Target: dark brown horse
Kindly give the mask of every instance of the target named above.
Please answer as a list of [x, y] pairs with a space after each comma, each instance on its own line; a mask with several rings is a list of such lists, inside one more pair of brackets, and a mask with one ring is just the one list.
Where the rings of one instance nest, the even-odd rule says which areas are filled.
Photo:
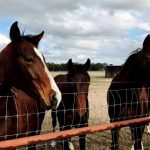
[[41, 128], [41, 124], [43, 120], [44, 116], [44, 111], [48, 109], [56, 108], [59, 104], [61, 99], [61, 94], [54, 80], [50, 74], [47, 68], [43, 57], [41, 53], [38, 49], [38, 45], [40, 41], [43, 36], [44, 32], [38, 35], [32, 36], [34, 35], [21, 35], [18, 27], [17, 22], [12, 24], [10, 31], [10, 37], [11, 41], [0, 53], [0, 140], [4, 140], [26, 136], [38, 134]]
[[[88, 98], [88, 92], [90, 81], [90, 77], [88, 73], [87, 72], [90, 66], [90, 59], [88, 59], [86, 63], [84, 65], [78, 64], [73, 64], [71, 58], [68, 62], [68, 74], [64, 75], [59, 75], [54, 78], [62, 94], [62, 100], [60, 104], [57, 109], [52, 111], [53, 127], [53, 128], [55, 132], [56, 122], [56, 116], [57, 116], [60, 128], [60, 130], [67, 130], [73, 128], [78, 128], [88, 126], [89, 111]], [[64, 145], [64, 150], [73, 149], [73, 145], [71, 143], [71, 139], [65, 139], [64, 142], [63, 147]], [[83, 136], [79, 136], [80, 150], [84, 150], [85, 148], [85, 136], [87, 135], [81, 135]]]
[[[115, 76], [108, 90], [108, 94], [107, 98], [108, 102], [108, 109], [110, 120], [110, 122], [112, 122], [130, 119], [140, 117], [146, 116], [149, 114], [150, 108], [150, 94], [149, 90], [150, 84], [150, 35], [148, 35], [145, 39], [143, 43], [143, 48], [136, 51], [132, 53], [126, 61], [122, 69], [119, 74]], [[130, 125], [132, 136], [133, 144], [132, 148], [135, 150], [140, 150], [143, 148], [142, 143], [141, 143], [144, 130], [146, 124], [142, 123], [144, 124], [138, 124], [131, 126]], [[119, 132], [119, 128], [116, 128], [111, 130], [112, 136], [112, 142], [111, 149], [114, 150], [118, 150], [119, 146], [118, 145]]]

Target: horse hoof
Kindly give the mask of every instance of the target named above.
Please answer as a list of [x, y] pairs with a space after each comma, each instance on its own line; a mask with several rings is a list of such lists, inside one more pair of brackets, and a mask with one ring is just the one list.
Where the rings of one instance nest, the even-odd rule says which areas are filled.
[[52, 140], [51, 145], [53, 148], [56, 146], [56, 142], [54, 141], [53, 142]]
[[74, 150], [74, 147], [72, 143], [71, 142], [67, 143], [69, 144], [69, 148], [70, 150]]

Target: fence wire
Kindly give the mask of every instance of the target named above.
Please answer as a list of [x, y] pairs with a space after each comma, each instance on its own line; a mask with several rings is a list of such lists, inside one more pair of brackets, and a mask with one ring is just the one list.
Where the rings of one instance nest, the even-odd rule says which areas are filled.
[[[89, 118], [88, 123], [89, 121], [89, 126], [94, 125], [109, 123], [110, 121], [108, 114], [107, 97], [107, 91], [110, 84], [110, 82], [91, 82], [90, 84], [88, 96], [89, 104]], [[111, 141], [111, 132], [109, 131], [106, 131], [102, 132], [94, 133], [86, 135], [86, 149], [89, 150], [105, 150], [110, 149]], [[0, 99], [6, 98], [5, 112], [5, 116], [0, 115], [0, 119], [5, 119], [5, 133], [7, 133], [8, 121], [9, 120], [14, 117], [18, 118], [23, 117], [25, 117], [27, 121], [29, 120], [30, 115], [35, 115], [39, 118], [39, 115], [44, 113], [37, 110], [37, 112], [35, 113], [27, 113], [29, 112], [28, 108], [24, 102], [24, 105], [26, 109], [26, 113], [22, 114], [18, 114], [18, 113], [12, 116], [11, 117], [8, 113], [9, 106], [7, 105], [8, 101], [12, 99], [12, 97], [10, 96], [0, 96]], [[118, 148], [121, 150], [125, 150], [129, 148], [131, 149], [132, 143], [132, 139], [130, 129], [127, 127], [125, 127], [121, 129], [119, 143], [120, 147]], [[61, 150], [62, 148], [62, 142], [64, 141], [57, 139], [59, 140], [54, 141], [50, 141], [45, 143], [43, 143], [36, 145], [37, 150]], [[45, 112], [45, 116], [40, 133], [41, 134], [47, 133], [49, 132], [53, 132], [52, 124], [51, 111], [51, 110]], [[125, 98], [126, 100], [131, 97], [128, 97], [127, 92], [129, 90], [135, 94], [136, 96], [137, 92], [143, 90], [139, 88], [135, 88], [131, 89], [122, 89], [109, 91], [112, 95], [117, 93], [117, 94], [120, 99], [120, 103], [121, 101], [121, 97], [119, 91], [123, 91], [125, 94]], [[7, 139], [7, 138], [12, 136], [16, 138], [18, 138], [20, 134], [25, 135], [23, 136], [28, 136], [31, 131], [32, 133], [32, 131], [28, 129], [30, 125], [29, 124], [28, 122], [27, 126], [27, 132], [23, 133], [18, 133], [19, 128], [18, 124], [16, 124], [17, 128], [17, 133], [13, 135], [9, 134], [5, 135], [0, 135], [0, 139], [1, 138]], [[150, 150], [150, 135], [148, 131], [149, 128], [146, 128], [143, 137], [143, 145], [146, 150]], [[134, 112], [133, 116], [122, 116], [120, 111], [120, 114], [118, 120], [122, 117], [122, 120], [144, 116], [148, 116], [150, 114], [139, 114], [135, 112]], [[74, 146], [74, 150], [79, 149], [79, 140], [77, 136], [73, 137], [72, 138], [72, 142]], [[142, 105], [142, 102], [134, 102], [130, 104], [127, 100], [125, 104], [118, 103], [113, 106], [113, 107], [125, 105], [132, 105], [137, 105], [137, 103], [141, 103]], [[81, 93], [61, 93], [64, 94], [83, 94], [83, 92]], [[59, 126], [57, 122], [56, 131], [60, 130], [59, 129]], [[148, 87], [146, 90], [148, 95], [150, 90]], [[61, 110], [63, 114], [65, 111], [69, 111], [69, 109], [67, 110]], [[26, 149], [29, 147], [25, 146], [27, 147], [19, 148], [22, 149]], [[76, 111], [74, 108], [72, 111]], [[115, 101], [115, 96], [113, 100]], [[16, 105], [16, 110], [18, 109]], [[79, 83], [82, 84], [84, 83]]]

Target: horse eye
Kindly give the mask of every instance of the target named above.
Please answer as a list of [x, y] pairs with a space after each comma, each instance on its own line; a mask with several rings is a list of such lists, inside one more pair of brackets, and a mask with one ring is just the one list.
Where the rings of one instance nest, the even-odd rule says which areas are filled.
[[32, 56], [25, 56], [24, 58], [26, 62], [32, 62], [33, 60]]

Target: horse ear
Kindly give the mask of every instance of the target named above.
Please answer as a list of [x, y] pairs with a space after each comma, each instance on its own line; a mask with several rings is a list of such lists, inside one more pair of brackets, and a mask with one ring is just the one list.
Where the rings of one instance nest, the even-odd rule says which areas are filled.
[[150, 34], [148, 35], [147, 36], [144, 40], [143, 45], [143, 47], [149, 46], [150, 44]]
[[41, 33], [32, 37], [32, 41], [34, 45], [35, 43], [36, 48], [37, 47], [44, 34], [44, 31], [41, 32]]
[[90, 59], [88, 58], [85, 64], [84, 63], [84, 68], [87, 72], [89, 70], [91, 63]]
[[68, 62], [68, 69], [69, 71], [73, 70], [73, 66], [72, 59], [69, 59]]
[[10, 37], [11, 41], [19, 39], [20, 35], [20, 31], [18, 27], [18, 22], [17, 21], [13, 23], [10, 29]]

